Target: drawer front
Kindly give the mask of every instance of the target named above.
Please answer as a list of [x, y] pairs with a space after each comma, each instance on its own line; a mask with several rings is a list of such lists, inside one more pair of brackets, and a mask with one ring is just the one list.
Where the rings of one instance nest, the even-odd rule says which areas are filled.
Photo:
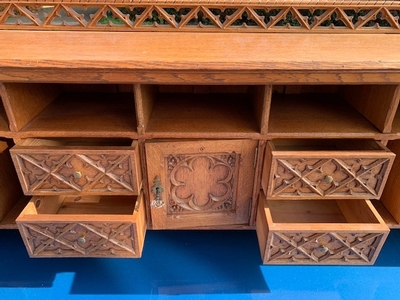
[[19, 228], [25, 242], [28, 252], [31, 257], [139, 257], [140, 253], [137, 243], [136, 226], [131, 223], [112, 222], [108, 223], [93, 223], [89, 222], [71, 223], [60, 223], [45, 222], [41, 223], [27, 223], [19, 224]]
[[[293, 208], [284, 207], [277, 211], [273, 212], [273, 208], [269, 204], [271, 200], [266, 200], [264, 195], [261, 195], [258, 207], [256, 227], [263, 264], [290, 264], [321, 265], [370, 265], [374, 263], [389, 233], [389, 229], [377, 212], [369, 200], [353, 200], [352, 207], [346, 205], [352, 200], [339, 200], [344, 204], [342, 208], [346, 216], [336, 219], [337, 212], [331, 209], [317, 213], [308, 207], [301, 210], [298, 205]], [[291, 204], [287, 201], [278, 201], [282, 203]], [[319, 204], [320, 209], [326, 200]]]
[[25, 194], [30, 195], [63, 194], [87, 194], [98, 195], [102, 194], [119, 195], [137, 195], [140, 189], [141, 181], [141, 175], [137, 150], [115, 149], [67, 149], [63, 148], [53, 149], [40, 149], [15, 146], [11, 151], [13, 160], [23, 189]]
[[[136, 258], [141, 257], [146, 230], [146, 217], [143, 196], [140, 195], [132, 212], [125, 214], [87, 214], [83, 213], [65, 214], [51, 213], [58, 210], [53, 207], [58, 205], [54, 196], [38, 197], [33, 197], [17, 219], [17, 225], [30, 257], [105, 257], [116, 258], [121, 257]], [[44, 202], [42, 213], [37, 213], [38, 201]], [[65, 209], [63, 205], [58, 209]], [[116, 208], [109, 208], [115, 212]], [[95, 206], [92, 211], [96, 210]]]
[[264, 258], [264, 264], [336, 264], [340, 265], [345, 264], [369, 264], [373, 263], [386, 238], [386, 233], [366, 233], [362, 231], [346, 232], [315, 232], [309, 233], [288, 231], [288, 232], [277, 231], [270, 233], [268, 246], [269, 248]]
[[264, 191], [269, 199], [274, 198], [288, 198], [286, 199], [301, 198], [307, 199], [314, 198], [330, 198], [334, 199], [343, 198], [361, 198], [378, 199], [381, 195], [393, 162], [394, 156], [391, 152], [385, 151], [281, 151], [273, 150], [273, 146], [269, 143], [265, 159], [262, 184]]

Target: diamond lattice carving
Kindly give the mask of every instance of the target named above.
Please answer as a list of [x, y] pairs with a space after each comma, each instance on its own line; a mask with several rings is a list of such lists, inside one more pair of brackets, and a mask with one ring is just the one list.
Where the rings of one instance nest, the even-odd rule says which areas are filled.
[[167, 4], [163, 1], [156, 0], [145, 3], [132, 3], [132, 1], [83, 1], [69, 2], [58, 0], [39, 0], [34, 3], [26, 1], [0, 1], [0, 28], [15, 29], [28, 28], [39, 28], [43, 30], [121, 30], [125, 31], [166, 30], [232, 30], [281, 32], [290, 30], [330, 32], [344, 31], [359, 32], [371, 31], [400, 32], [400, 1], [384, 1], [371, 3], [355, 1], [337, 2], [330, 3], [318, 1], [310, 1], [289, 5], [287, 1], [264, 1], [262, 5], [258, 3], [244, 2], [237, 3], [233, 2], [228, 4], [224, 1], [215, 0], [200, 4], [182, 0]]
[[37, 153], [33, 154], [17, 154], [16, 157], [23, 180], [21, 180], [26, 190], [26, 194], [47, 193], [55, 194], [72, 193], [101, 194], [131, 194], [135, 191], [132, 169], [132, 165], [130, 155], [120, 154], [56, 154]]
[[337, 233], [333, 232], [329, 233], [297, 233], [277, 232], [272, 234], [271, 240], [268, 251], [267, 263], [300, 264], [366, 264], [371, 263], [384, 235], [383, 233]]
[[298, 196], [311, 197], [347, 197], [351, 196], [356, 197], [378, 198], [383, 188], [383, 181], [386, 175], [391, 160], [384, 158], [343, 159], [331, 158], [321, 159], [315, 158], [295, 159], [277, 159], [277, 168], [273, 175], [273, 180], [269, 192], [271, 197], [294, 197]]
[[32, 256], [41, 257], [55, 256], [66, 257], [80, 256], [85, 257], [110, 257], [112, 256], [119, 257], [123, 256], [128, 257], [133, 257], [137, 256], [135, 241], [135, 229], [133, 224], [125, 223], [80, 223], [76, 224], [60, 223], [48, 223], [32, 224], [27, 223], [18, 225], [25, 240], [29, 251]]

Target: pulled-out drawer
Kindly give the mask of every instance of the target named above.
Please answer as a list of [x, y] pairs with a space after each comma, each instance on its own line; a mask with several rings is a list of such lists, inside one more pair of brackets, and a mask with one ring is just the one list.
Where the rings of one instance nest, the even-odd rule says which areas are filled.
[[345, 198], [378, 199], [381, 195], [393, 162], [395, 155], [380, 143], [372, 140], [326, 140], [322, 139], [306, 140], [292, 139], [294, 140], [274, 140], [268, 142], [265, 155], [262, 179], [262, 187], [268, 199], [318, 199], [327, 198], [334, 199]]
[[141, 187], [141, 174], [138, 144], [136, 141], [107, 139], [103, 140], [87, 139], [82, 140], [72, 139], [27, 139], [11, 149], [11, 153], [24, 193], [28, 195], [70, 195], [74, 194], [85, 195], [138, 195]]
[[140, 196], [34, 196], [16, 220], [19, 229], [30, 257], [141, 257], [146, 230], [146, 218], [143, 197], [141, 193]]
[[258, 208], [256, 226], [262, 259], [264, 264], [333, 264], [337, 265], [370, 264], [374, 263], [389, 233], [389, 229], [375, 209], [370, 200], [353, 199], [343, 200], [295, 200], [289, 201], [267, 200], [261, 191]]

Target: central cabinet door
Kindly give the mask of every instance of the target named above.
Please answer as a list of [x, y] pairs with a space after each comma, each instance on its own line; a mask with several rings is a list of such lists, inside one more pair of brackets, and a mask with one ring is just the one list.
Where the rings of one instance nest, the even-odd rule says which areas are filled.
[[197, 141], [152, 141], [146, 142], [146, 153], [152, 225], [154, 229], [183, 228], [197, 228], [241, 224], [248, 225], [252, 202], [252, 196], [254, 180], [256, 149], [259, 142], [251, 140], [235, 140]]

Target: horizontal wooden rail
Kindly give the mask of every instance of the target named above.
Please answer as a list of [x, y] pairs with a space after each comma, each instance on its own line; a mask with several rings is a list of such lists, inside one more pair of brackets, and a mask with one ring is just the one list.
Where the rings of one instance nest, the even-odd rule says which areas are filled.
[[72, 82], [183, 83], [249, 84], [280, 83], [385, 83], [400, 83], [400, 57], [395, 49], [400, 49], [400, 35], [373, 35], [325, 34], [315, 35], [287, 34], [283, 35], [250, 33], [245, 35], [234, 33], [206, 33], [116, 32], [112, 34], [105, 32], [71, 32], [27, 31], [0, 31], [0, 38], [4, 46], [0, 48], [0, 81]]

